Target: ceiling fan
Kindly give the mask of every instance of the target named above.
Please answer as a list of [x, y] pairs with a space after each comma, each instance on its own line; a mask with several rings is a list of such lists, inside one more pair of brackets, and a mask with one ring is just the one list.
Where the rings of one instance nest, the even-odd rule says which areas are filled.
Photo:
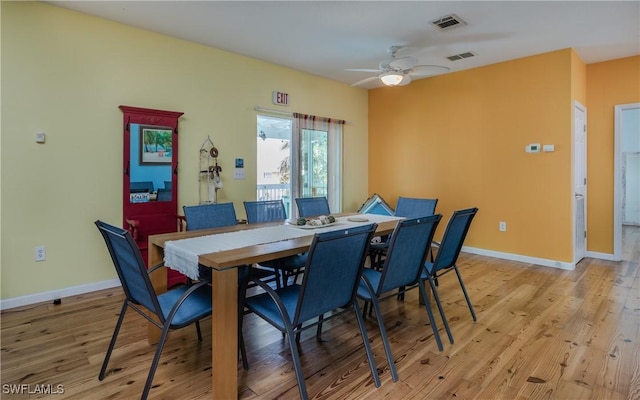
[[390, 58], [379, 63], [379, 69], [346, 69], [346, 71], [377, 73], [376, 75], [359, 81], [350, 86], [357, 86], [380, 79], [382, 83], [388, 86], [403, 86], [409, 84], [413, 77], [423, 77], [435, 75], [447, 72], [451, 69], [445, 66], [433, 65], [417, 65], [418, 61], [416, 58], [411, 56], [397, 57], [398, 50], [402, 49], [402, 46], [391, 46], [389, 50]]

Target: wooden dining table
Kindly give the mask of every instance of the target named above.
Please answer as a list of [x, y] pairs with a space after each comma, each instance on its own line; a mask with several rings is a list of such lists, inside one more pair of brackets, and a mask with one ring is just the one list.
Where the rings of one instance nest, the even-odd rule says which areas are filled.
[[[308, 235], [299, 238], [255, 245], [224, 251], [198, 255], [198, 264], [212, 269], [212, 302], [213, 306], [212, 319], [212, 399], [236, 399], [238, 395], [238, 277], [237, 269], [239, 266], [255, 264], [284, 257], [306, 252], [312, 243], [314, 230], [308, 230]], [[152, 235], [148, 239], [148, 257], [149, 265], [155, 265], [163, 262], [165, 244], [169, 241], [234, 232], [243, 230], [282, 225], [282, 221], [277, 223], [243, 224], [220, 228]], [[167, 268], [159, 268], [151, 274], [151, 280], [155, 290], [159, 294], [167, 291]], [[390, 234], [397, 224], [397, 219], [379, 222], [375, 233], [380, 236]], [[148, 337], [151, 344], [158, 342], [160, 333], [156, 326], [150, 323]], [[367, 214], [357, 216], [366, 218]], [[340, 225], [336, 224], [336, 229], [340, 229]], [[374, 220], [379, 217], [372, 216]]]

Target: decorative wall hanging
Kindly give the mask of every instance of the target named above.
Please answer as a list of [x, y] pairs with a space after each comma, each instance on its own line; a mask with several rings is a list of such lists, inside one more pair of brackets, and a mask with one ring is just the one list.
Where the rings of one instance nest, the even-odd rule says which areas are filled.
[[199, 200], [200, 204], [209, 204], [217, 202], [217, 191], [221, 189], [223, 185], [220, 176], [222, 169], [218, 164], [218, 159], [219, 152], [208, 135], [200, 149], [199, 195]]

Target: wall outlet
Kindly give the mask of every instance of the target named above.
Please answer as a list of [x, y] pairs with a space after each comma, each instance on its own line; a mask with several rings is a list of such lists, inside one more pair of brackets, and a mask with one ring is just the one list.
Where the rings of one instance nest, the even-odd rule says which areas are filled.
[[503, 221], [500, 221], [499, 224], [499, 231], [504, 232], [506, 232], [507, 228], [507, 223]]
[[37, 246], [35, 249], [35, 261], [39, 262], [40, 261], [45, 261], [46, 259], [46, 247], [44, 246]]

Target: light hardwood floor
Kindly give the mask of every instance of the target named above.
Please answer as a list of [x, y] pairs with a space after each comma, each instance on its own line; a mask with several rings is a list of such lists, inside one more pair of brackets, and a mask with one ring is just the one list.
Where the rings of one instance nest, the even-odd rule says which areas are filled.
[[[417, 291], [410, 292], [403, 303], [392, 299], [381, 303], [400, 379], [392, 383], [374, 317], [366, 322], [383, 383], [379, 389], [373, 385], [356, 325], [350, 317], [339, 317], [326, 324], [323, 343], [316, 342], [313, 328], [302, 335], [303, 367], [310, 396], [317, 399], [607, 399], [640, 399], [640, 228], [625, 229], [625, 262], [585, 259], [571, 272], [463, 253], [459, 265], [479, 320], [473, 323], [453, 273], [441, 279], [440, 292], [456, 343], [450, 346], [443, 332], [444, 352], [437, 351], [424, 309], [417, 304]], [[98, 382], [97, 375], [123, 299], [119, 288], [63, 299], [59, 306], [48, 303], [7, 310], [1, 314], [1, 399], [49, 398], [54, 399], [138, 399], [155, 349], [146, 343], [146, 323], [133, 312], [126, 318], [104, 382]], [[251, 369], [245, 372], [238, 364], [240, 399], [298, 398], [298, 393], [287, 344], [279, 333], [253, 316], [246, 316], [245, 331]], [[210, 326], [207, 319], [203, 325], [204, 341], [198, 345], [194, 327], [171, 333], [155, 378], [150, 399], [208, 399], [211, 395]], [[28, 391], [35, 392], [50, 385], [51, 390], [65, 392], [51, 395], [5, 393], [20, 384], [28, 385]]]

